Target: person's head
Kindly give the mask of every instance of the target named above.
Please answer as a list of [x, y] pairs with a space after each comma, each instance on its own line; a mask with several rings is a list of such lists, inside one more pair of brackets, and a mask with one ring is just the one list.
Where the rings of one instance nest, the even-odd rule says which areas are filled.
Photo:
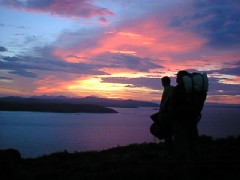
[[176, 82], [179, 83], [182, 81], [182, 77], [183, 77], [189, 74], [186, 70], [182, 70], [178, 71], [179, 72], [175, 75], [177, 75]]
[[162, 82], [162, 84], [165, 88], [165, 86], [169, 86], [171, 82], [171, 80], [168, 76], [164, 76], [161, 80]]

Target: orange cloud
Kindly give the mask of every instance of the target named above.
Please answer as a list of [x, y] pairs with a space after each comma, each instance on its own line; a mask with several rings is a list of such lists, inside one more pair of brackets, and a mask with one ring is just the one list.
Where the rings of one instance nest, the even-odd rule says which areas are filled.
[[35, 82], [36, 86], [37, 86], [33, 92], [36, 94], [49, 94], [47, 95], [53, 94], [64, 93], [62, 92], [67, 93], [67, 89], [66, 87], [67, 81], [63, 80], [60, 79], [54, 76], [47, 76], [43, 78], [38, 80]]
[[207, 97], [207, 102], [217, 103], [230, 104], [240, 104], [240, 95], [211, 95]]
[[16, 88], [0, 87], [0, 94], [5, 95], [5, 94], [8, 95], [12, 95], [16, 96], [14, 95], [24, 96], [29, 95], [29, 91], [25, 90], [22, 88], [23, 89]]
[[136, 71], [130, 69], [124, 68], [114, 68], [109, 67], [105, 68], [101, 68], [100, 70], [105, 72], [109, 72], [107, 73], [111, 74], [111, 77], [115, 76], [120, 77], [125, 77], [127, 75], [133, 75], [137, 73]]
[[220, 78], [219, 83], [227, 84], [231, 84], [240, 85], [240, 76], [236, 76], [232, 75], [223, 74], [220, 76], [221, 80]]

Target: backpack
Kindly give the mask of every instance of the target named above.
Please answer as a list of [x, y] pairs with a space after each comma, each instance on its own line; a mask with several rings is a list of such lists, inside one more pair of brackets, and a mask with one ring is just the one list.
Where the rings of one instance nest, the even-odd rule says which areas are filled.
[[187, 101], [189, 105], [190, 106], [191, 106], [198, 115], [201, 115], [201, 111], [202, 111], [207, 94], [209, 85], [208, 80], [207, 74], [205, 73], [201, 73], [193, 72], [195, 73], [190, 73], [182, 78], [183, 80], [184, 87], [187, 94]]
[[189, 73], [189, 75], [184, 76], [183, 79], [184, 86], [187, 93], [196, 93], [207, 92], [208, 90], [208, 78], [206, 73], [202, 73], [204, 74], [193, 72], [195, 73]]

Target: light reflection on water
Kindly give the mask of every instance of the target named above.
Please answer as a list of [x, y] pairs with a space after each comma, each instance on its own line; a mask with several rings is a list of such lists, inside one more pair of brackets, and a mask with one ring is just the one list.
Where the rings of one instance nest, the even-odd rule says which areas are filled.
[[[100, 114], [78, 113], [50, 113], [28, 112], [12, 112], [0, 111], [0, 149], [13, 148], [18, 149], [21, 153], [23, 157], [34, 157], [59, 151], [66, 150], [70, 152], [78, 151], [99, 150], [105, 149], [118, 146], [122, 146], [134, 143], [152, 142], [154, 138], [149, 131], [149, 127], [151, 124], [150, 115], [157, 111], [152, 108], [114, 108], [120, 113], [114, 114]], [[206, 107], [203, 112], [203, 117], [199, 125], [200, 134], [210, 135], [216, 138], [221, 137], [225, 137], [229, 135], [236, 135], [240, 132], [239, 109], [235, 108], [210, 108]]]

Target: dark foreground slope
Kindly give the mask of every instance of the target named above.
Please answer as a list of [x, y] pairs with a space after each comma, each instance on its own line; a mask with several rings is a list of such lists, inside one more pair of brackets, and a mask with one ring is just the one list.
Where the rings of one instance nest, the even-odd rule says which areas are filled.
[[173, 157], [168, 156], [164, 147], [162, 144], [149, 143], [141, 144], [135, 144], [127, 146], [114, 148], [96, 152], [78, 152], [74, 153], [62, 152], [56, 153], [33, 159], [22, 159], [16, 150], [0, 151], [1, 166], [0, 168], [1, 172], [0, 179], [82, 179], [80, 180], [89, 179], [104, 179], [102, 180], [111, 179], [116, 180], [120, 179], [124, 180], [129, 179], [168, 179], [172, 179], [176, 180], [180, 179], [187, 180], [189, 179], [194, 180], [198, 179], [205, 180], [235, 180], [240, 179], [240, 137], [236, 138], [232, 138], [213, 140], [209, 137], [201, 137], [200, 146], [200, 158], [194, 162], [184, 163], [180, 163]]

